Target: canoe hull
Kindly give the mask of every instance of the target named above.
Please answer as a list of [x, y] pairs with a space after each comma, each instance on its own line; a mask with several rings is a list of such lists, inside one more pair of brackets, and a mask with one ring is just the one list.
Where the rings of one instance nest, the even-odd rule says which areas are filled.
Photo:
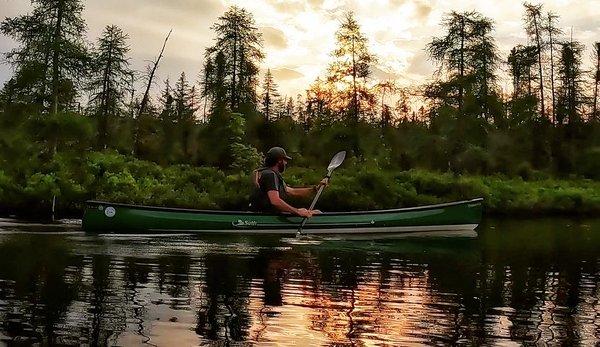
[[[83, 229], [90, 232], [177, 233], [225, 233], [248, 234], [295, 234], [302, 218], [289, 215], [275, 215], [245, 212], [207, 211], [130, 205], [96, 201], [87, 201], [83, 221]], [[388, 210], [357, 212], [338, 212], [324, 213], [310, 218], [303, 229], [305, 234], [353, 234], [429, 232], [474, 230], [480, 222], [482, 213], [482, 199], [469, 200], [445, 204]]]

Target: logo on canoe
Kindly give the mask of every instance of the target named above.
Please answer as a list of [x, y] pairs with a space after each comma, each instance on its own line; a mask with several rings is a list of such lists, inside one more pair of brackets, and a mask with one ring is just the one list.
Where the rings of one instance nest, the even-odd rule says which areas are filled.
[[116, 213], [116, 211], [114, 207], [107, 207], [104, 211], [105, 215], [110, 218], [114, 217]]
[[232, 224], [235, 227], [241, 227], [254, 226], [258, 225], [256, 221], [248, 221], [239, 220], [232, 222]]

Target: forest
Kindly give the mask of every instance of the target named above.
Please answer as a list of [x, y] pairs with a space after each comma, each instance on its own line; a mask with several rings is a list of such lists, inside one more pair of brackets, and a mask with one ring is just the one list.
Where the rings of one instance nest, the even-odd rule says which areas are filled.
[[[349, 157], [318, 205], [324, 210], [349, 210], [400, 207], [484, 196], [487, 214], [522, 215], [588, 215], [600, 213], [600, 113], [598, 96], [600, 83], [600, 41], [588, 48], [560, 28], [560, 17], [538, 4], [523, 3], [521, 17], [528, 44], [516, 44], [507, 56], [501, 55], [494, 37], [495, 21], [475, 11], [447, 13], [440, 23], [444, 34], [433, 38], [422, 47], [437, 70], [428, 83], [403, 87], [395, 80], [375, 80], [372, 69], [379, 58], [369, 50], [369, 38], [363, 34], [357, 15], [349, 11], [341, 15], [329, 66], [301, 95], [282, 96], [269, 66], [262, 66], [265, 55], [262, 35], [251, 12], [232, 5], [212, 26], [214, 45], [206, 47], [199, 76], [179, 75], [175, 80], [156, 81], [156, 73], [173, 31], [156, 48], [157, 55], [144, 72], [132, 70], [128, 33], [109, 23], [95, 40], [87, 36], [82, 0], [32, 0], [33, 8], [29, 14], [3, 19], [0, 32], [18, 43], [15, 49], [3, 53], [3, 62], [12, 66], [13, 75], [0, 90], [0, 215], [47, 217], [54, 198], [62, 215], [78, 215], [87, 199], [169, 206], [218, 209], [245, 209], [251, 187], [250, 172], [261, 165], [262, 153], [274, 145], [285, 147], [294, 159], [286, 177], [290, 184], [313, 184], [318, 182], [332, 154], [347, 149]], [[510, 91], [499, 88], [502, 79], [510, 79]]]

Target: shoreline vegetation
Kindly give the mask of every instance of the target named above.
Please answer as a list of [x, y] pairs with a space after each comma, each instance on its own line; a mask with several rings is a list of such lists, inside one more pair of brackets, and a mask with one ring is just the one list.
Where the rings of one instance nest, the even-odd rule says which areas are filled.
[[263, 35], [252, 14], [239, 6], [229, 7], [211, 27], [215, 41], [202, 54], [198, 75], [189, 77], [183, 72], [175, 79], [159, 81], [157, 75], [169, 54], [169, 38], [179, 33], [172, 31], [156, 43], [157, 55], [144, 72], [131, 69], [130, 37], [123, 29], [108, 23], [98, 38], [88, 37], [82, 0], [35, 0], [29, 13], [2, 20], [0, 33], [16, 42], [16, 47], [2, 55], [14, 73], [0, 91], [0, 214], [47, 219], [54, 196], [58, 199], [57, 216], [80, 216], [85, 199], [164, 206], [230, 210], [245, 209], [251, 185], [249, 175], [262, 161], [261, 153], [274, 146], [283, 146], [294, 158], [291, 169], [284, 174], [289, 185], [318, 183], [333, 152], [348, 150], [348, 157], [317, 206], [327, 211], [386, 209], [484, 197], [486, 214], [516, 216], [557, 215], [600, 215], [600, 41], [588, 47], [561, 31], [560, 17], [540, 5], [523, 3], [523, 31], [528, 39], [515, 42], [510, 52], [499, 50], [495, 36], [495, 21], [476, 11], [446, 13], [440, 20], [440, 35], [423, 44], [423, 52], [437, 70], [421, 85], [403, 85], [396, 70], [379, 79], [375, 74], [390, 65], [372, 53], [369, 39], [362, 31], [359, 17], [350, 11], [341, 15], [330, 62], [302, 94], [282, 96], [276, 81], [278, 66], [267, 66]]
[[[252, 185], [247, 172], [228, 173], [213, 167], [194, 167], [187, 165], [174, 165], [166, 167], [113, 152], [92, 152], [80, 157], [58, 155], [43, 168], [21, 181], [0, 170], [0, 214], [13, 214], [25, 218], [49, 218], [53, 195], [57, 198], [57, 216], [81, 216], [84, 200], [93, 199], [125, 203], [203, 209], [245, 210]], [[331, 186], [325, 190], [317, 208], [327, 211], [372, 210], [432, 204], [480, 197], [484, 198], [485, 215], [524, 217], [559, 215], [582, 217], [600, 215], [600, 182], [587, 179], [554, 179], [543, 175], [527, 178], [502, 176], [461, 175], [416, 169], [404, 171], [379, 170], [376, 162], [359, 162], [351, 160], [335, 173]], [[290, 167], [284, 174], [289, 185], [318, 183], [324, 170]], [[294, 201], [294, 203], [307, 205], [308, 201]]]

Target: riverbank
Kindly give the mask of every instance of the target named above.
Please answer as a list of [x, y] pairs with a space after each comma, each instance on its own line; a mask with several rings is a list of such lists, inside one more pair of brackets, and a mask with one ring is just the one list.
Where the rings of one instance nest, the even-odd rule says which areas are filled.
[[[114, 153], [91, 152], [82, 157], [57, 154], [46, 164], [36, 170], [14, 174], [0, 170], [0, 213], [24, 217], [43, 218], [49, 216], [54, 195], [57, 200], [57, 215], [80, 216], [85, 199], [93, 199], [126, 203], [193, 208], [234, 210], [245, 209], [252, 186], [249, 172], [229, 173], [210, 167], [193, 167], [186, 165], [162, 167], [154, 163]], [[430, 204], [483, 197], [486, 215], [535, 216], [556, 215], [583, 216], [600, 214], [600, 182], [586, 179], [554, 179], [546, 177], [520, 177], [459, 175], [421, 170], [397, 171], [378, 169], [376, 162], [358, 163], [350, 160], [336, 172], [331, 185], [325, 192], [319, 202], [319, 208], [330, 211], [383, 209]], [[320, 180], [323, 170], [292, 167], [283, 175], [289, 185], [314, 184]], [[307, 201], [295, 201], [296, 204], [307, 204]]]

